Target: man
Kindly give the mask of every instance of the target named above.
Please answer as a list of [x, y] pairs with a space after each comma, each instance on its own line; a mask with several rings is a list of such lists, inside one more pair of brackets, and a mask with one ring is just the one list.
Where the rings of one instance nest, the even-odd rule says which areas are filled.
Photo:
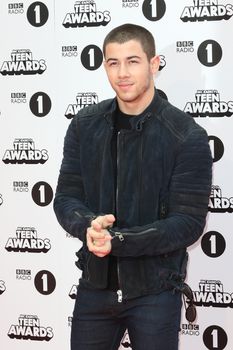
[[117, 97], [83, 109], [73, 119], [65, 136], [64, 152], [54, 204], [54, 208], [59, 222], [65, 230], [83, 242], [82, 248], [77, 254], [79, 258], [77, 265], [82, 270], [72, 322], [71, 350], [104, 350], [117, 349], [124, 333], [127, 328], [132, 348], [138, 350], [178, 350], [178, 339], [181, 305], [181, 292], [185, 279], [187, 260], [186, 248], [200, 238], [204, 229], [211, 183], [212, 160], [206, 132], [190, 117], [160, 97], [154, 86], [154, 76], [159, 68], [159, 57], [155, 53], [155, 44], [152, 34], [144, 28], [133, 24], [126, 24], [113, 29], [106, 37], [103, 44], [104, 64], [109, 81]]

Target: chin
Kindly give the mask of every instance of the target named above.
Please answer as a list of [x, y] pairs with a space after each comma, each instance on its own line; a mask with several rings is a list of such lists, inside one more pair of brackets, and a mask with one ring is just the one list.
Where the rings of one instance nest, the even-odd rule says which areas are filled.
[[137, 99], [137, 96], [133, 96], [135, 95], [124, 93], [126, 94], [119, 93], [118, 96], [122, 101], [127, 102], [131, 102]]

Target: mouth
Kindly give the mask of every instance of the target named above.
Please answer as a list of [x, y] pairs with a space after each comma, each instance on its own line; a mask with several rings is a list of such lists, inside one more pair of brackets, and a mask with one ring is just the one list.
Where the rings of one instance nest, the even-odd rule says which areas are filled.
[[129, 88], [134, 84], [130, 82], [120, 82], [116, 84], [118, 85], [118, 87], [122, 88], [120, 89], [125, 89]]

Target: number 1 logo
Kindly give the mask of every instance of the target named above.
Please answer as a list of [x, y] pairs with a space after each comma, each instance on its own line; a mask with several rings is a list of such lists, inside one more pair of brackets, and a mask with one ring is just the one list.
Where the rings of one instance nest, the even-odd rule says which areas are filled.
[[222, 49], [219, 43], [213, 40], [207, 40], [200, 44], [200, 45], [197, 53], [199, 61], [204, 65], [208, 67], [211, 67], [217, 65], [220, 61], [222, 57]]
[[44, 3], [40, 2], [34, 2], [28, 7], [27, 14], [27, 18], [30, 24], [35, 27], [39, 27], [44, 25], [47, 21], [49, 16], [49, 12], [48, 9]]
[[164, 15], [166, 11], [166, 4], [164, 0], [144, 0], [142, 7], [142, 10], [145, 17], [149, 20], [153, 21], [157, 21], [161, 19]]
[[46, 93], [42, 92], [37, 92], [31, 97], [29, 105], [30, 107], [31, 112], [36, 116], [39, 117], [43, 117], [47, 115], [50, 112], [52, 103], [50, 98]]
[[226, 332], [220, 327], [215, 325], [209, 327], [204, 331], [203, 336], [203, 341], [208, 350], [221, 350], [225, 349], [226, 345], [227, 345], [228, 339]]
[[32, 196], [33, 200], [37, 205], [42, 206], [46, 206], [50, 204], [53, 198], [53, 191], [51, 187], [48, 183], [42, 181], [35, 184], [32, 189]]
[[54, 276], [51, 272], [46, 270], [42, 270], [37, 273], [34, 279], [34, 283], [36, 288], [38, 292], [44, 295], [48, 295], [52, 293], [55, 290], [56, 286], [56, 280]]

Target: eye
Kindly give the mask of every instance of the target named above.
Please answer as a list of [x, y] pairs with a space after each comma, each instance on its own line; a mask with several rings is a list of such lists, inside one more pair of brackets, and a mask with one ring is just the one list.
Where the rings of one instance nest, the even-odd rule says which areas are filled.
[[114, 67], [118, 65], [118, 62], [116, 61], [109, 61], [108, 64], [109, 67]]
[[135, 64], [139, 63], [138, 60], [134, 59], [133, 59], [129, 61], [129, 64]]

